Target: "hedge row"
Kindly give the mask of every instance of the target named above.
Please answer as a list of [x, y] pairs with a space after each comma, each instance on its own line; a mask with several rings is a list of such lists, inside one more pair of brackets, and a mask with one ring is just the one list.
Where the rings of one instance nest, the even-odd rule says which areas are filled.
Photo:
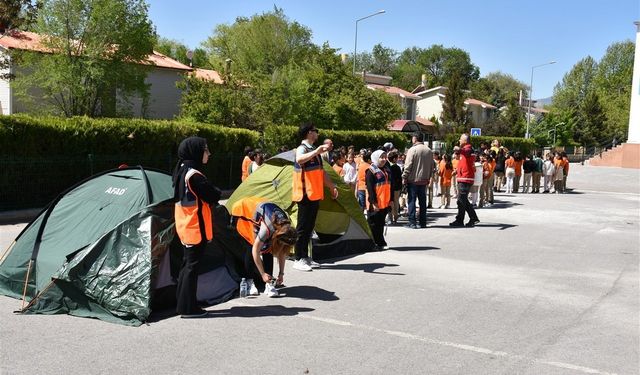
[[[485, 142], [490, 145], [493, 140], [496, 139], [500, 142], [501, 146], [505, 147], [511, 151], [519, 151], [525, 154], [534, 151], [538, 147], [534, 139], [528, 139], [516, 137], [476, 136], [472, 136], [470, 139], [471, 143], [474, 148], [478, 149], [481, 143]], [[447, 150], [451, 150], [454, 146], [458, 145], [460, 134], [450, 134], [445, 137], [445, 139]]]
[[241, 153], [245, 145], [253, 145], [258, 143], [260, 135], [253, 131], [191, 122], [114, 118], [95, 119], [86, 117], [63, 118], [57, 117], [33, 117], [22, 115], [0, 116], [0, 156], [28, 156], [32, 157], [56, 155], [71, 156], [92, 154], [103, 155], [135, 154], [140, 156], [175, 155], [181, 140], [194, 134], [206, 138], [211, 152], [224, 152]]
[[[356, 149], [367, 148], [376, 148], [387, 142], [393, 143], [395, 147], [401, 150], [410, 145], [410, 141], [409, 136], [405, 133], [385, 131], [338, 131], [327, 129], [319, 129], [319, 144], [323, 139], [330, 138], [336, 146], [345, 146], [354, 145]], [[264, 131], [264, 145], [269, 152], [275, 152], [283, 146], [291, 149], [297, 147], [300, 142], [297, 135], [298, 127], [292, 126], [280, 126], [272, 125], [266, 127]]]

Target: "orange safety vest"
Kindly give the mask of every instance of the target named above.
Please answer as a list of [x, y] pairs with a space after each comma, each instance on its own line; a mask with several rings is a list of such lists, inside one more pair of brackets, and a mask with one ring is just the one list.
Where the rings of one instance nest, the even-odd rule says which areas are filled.
[[[185, 176], [185, 193], [181, 201], [175, 203], [175, 210], [174, 214], [176, 226], [176, 231], [181, 241], [184, 245], [197, 245], [206, 241], [212, 240], [213, 236], [212, 217], [210, 205], [206, 202], [202, 201], [191, 188], [190, 183], [190, 178], [195, 174], [205, 175], [195, 169], [189, 169]], [[205, 233], [203, 235], [201, 229], [204, 229]]]
[[[368, 168], [375, 177], [375, 188], [378, 208], [381, 210], [389, 207], [391, 198], [391, 190], [389, 177], [387, 173], [383, 170], [376, 166], [372, 165]], [[366, 204], [368, 210], [369, 208], [368, 189], [367, 191]]]
[[363, 161], [358, 165], [357, 178], [357, 190], [366, 190], [366, 177], [365, 179], [366, 174], [366, 170], [370, 168], [371, 165], [368, 163]]
[[245, 156], [242, 163], [241, 170], [242, 170], [241, 181], [244, 181], [249, 175], [249, 168], [252, 162], [250, 158], [247, 156]]
[[[292, 198], [292, 202], [301, 202], [305, 194], [310, 201], [314, 201], [323, 200], [324, 196], [324, 172], [321, 157], [318, 155], [313, 158], [302, 165], [294, 162]], [[303, 144], [306, 153], [313, 151], [314, 149], [310, 148]]]
[[255, 233], [254, 226], [260, 224], [253, 220], [258, 205], [266, 201], [264, 198], [252, 197], [247, 197], [238, 201], [232, 206], [231, 215], [238, 218], [236, 228], [238, 232], [248, 243], [253, 244], [255, 240]]

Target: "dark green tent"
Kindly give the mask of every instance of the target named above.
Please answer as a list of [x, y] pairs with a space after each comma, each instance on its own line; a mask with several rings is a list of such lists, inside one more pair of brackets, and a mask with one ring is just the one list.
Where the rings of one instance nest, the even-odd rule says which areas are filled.
[[[108, 171], [94, 176], [80, 183], [61, 194], [26, 227], [0, 259], [0, 293], [29, 302], [22, 312], [51, 314], [66, 313], [78, 316], [91, 317], [123, 324], [138, 325], [148, 319], [153, 306], [175, 306], [175, 281], [182, 257], [182, 249], [175, 233], [174, 226], [171, 176], [164, 172], [137, 167]], [[198, 298], [212, 304], [231, 298], [236, 290], [241, 254], [237, 245], [241, 240], [234, 231], [225, 230], [230, 218], [223, 206], [215, 208], [214, 227], [220, 235], [208, 246], [200, 272]]]

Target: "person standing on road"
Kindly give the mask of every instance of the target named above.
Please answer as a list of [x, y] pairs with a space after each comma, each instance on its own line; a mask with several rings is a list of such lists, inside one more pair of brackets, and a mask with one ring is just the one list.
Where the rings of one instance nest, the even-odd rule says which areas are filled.
[[[469, 143], [469, 136], [466, 134], [462, 134], [459, 140], [460, 146], [460, 160], [458, 164], [457, 173], [458, 190], [459, 192], [457, 200], [458, 212], [455, 220], [448, 225], [455, 227], [461, 227], [463, 226], [472, 227], [479, 222], [479, 220], [474, 209], [469, 201], [468, 195], [474, 181], [475, 169], [475, 159], [471, 145]], [[469, 215], [469, 221], [465, 226], [464, 222], [465, 212]]]
[[355, 157], [353, 152], [349, 152], [347, 156], [346, 162], [343, 166], [343, 171], [344, 175], [343, 179], [346, 184], [348, 184], [352, 191], [354, 192], [356, 191], [357, 173], [357, 167], [355, 161]]
[[298, 133], [301, 144], [296, 150], [293, 175], [292, 202], [296, 202], [298, 207], [298, 217], [296, 229], [298, 237], [295, 247], [295, 260], [293, 268], [302, 271], [311, 271], [313, 267], [319, 266], [309, 255], [309, 244], [316, 220], [320, 201], [324, 199], [324, 186], [329, 187], [332, 193], [332, 199], [339, 197], [337, 188], [323, 168], [323, 162], [320, 155], [328, 150], [328, 146], [324, 144], [316, 148], [312, 145], [318, 140], [318, 130], [313, 124], [307, 123], [300, 126]]
[[395, 150], [393, 150], [388, 153], [388, 161], [390, 164], [391, 176], [390, 174], [391, 182], [392, 205], [391, 220], [391, 224], [396, 224], [399, 217], [400, 209], [400, 205], [399, 201], [400, 195], [402, 188], [402, 171], [400, 167], [397, 163], [398, 156], [398, 152]]
[[538, 151], [535, 155], [533, 160], [535, 165], [533, 173], [533, 177], [532, 193], [539, 193], [540, 183], [541, 177], [543, 173], [543, 165], [544, 163], [542, 159], [542, 152]]
[[241, 170], [242, 174], [241, 177], [241, 181], [244, 181], [249, 175], [249, 168], [251, 164], [253, 161], [253, 151], [252, 147], [248, 146], [246, 146], [244, 150], [245, 156], [242, 163]]
[[[413, 229], [417, 229], [419, 224], [421, 228], [426, 228], [427, 222], [427, 205], [426, 188], [431, 179], [431, 174], [434, 169], [434, 164], [433, 155], [431, 149], [422, 142], [423, 137], [421, 133], [414, 133], [412, 137], [413, 146], [407, 152], [404, 169], [402, 176], [403, 184], [407, 186], [408, 198], [408, 209], [409, 223], [406, 227]], [[416, 220], [416, 198], [420, 207], [418, 223]]]
[[384, 238], [384, 231], [385, 219], [390, 207], [391, 201], [391, 183], [389, 174], [385, 166], [387, 159], [387, 153], [383, 150], [377, 150], [371, 154], [371, 164], [366, 172], [367, 210], [367, 219], [370, 226], [375, 244], [374, 250], [387, 250], [388, 246]]
[[533, 192], [531, 185], [532, 176], [535, 169], [535, 163], [532, 159], [530, 155], [527, 154], [524, 161], [523, 166], [524, 176], [522, 193], [529, 193], [529, 188]]
[[555, 173], [555, 169], [553, 160], [553, 156], [551, 153], [547, 153], [543, 166], [544, 182], [544, 188], [543, 193], [550, 193], [551, 189], [553, 185], [553, 177]]
[[507, 159], [505, 155], [505, 151], [503, 147], [499, 147], [496, 157], [495, 161], [496, 163], [494, 172], [495, 176], [495, 180], [494, 191], [497, 192], [501, 192], [501, 188], [505, 185], [505, 163]]
[[439, 168], [440, 182], [442, 195], [441, 196], [441, 209], [446, 209], [450, 208], [451, 196], [451, 188], [453, 173], [453, 167], [452, 163], [451, 156], [445, 153], [443, 157], [443, 163], [440, 164]]
[[567, 186], [567, 179], [569, 172], [569, 160], [567, 154], [563, 151], [561, 154], [562, 159], [563, 163], [563, 174], [562, 193], [566, 192]]
[[183, 262], [178, 278], [176, 311], [183, 318], [194, 318], [206, 316], [207, 312], [198, 306], [196, 297], [197, 291], [197, 266], [206, 246], [213, 238], [212, 206], [216, 205], [220, 197], [220, 190], [211, 185], [202, 172], [203, 165], [207, 163], [211, 154], [208, 149], [206, 139], [198, 137], [189, 137], [181, 142], [178, 149], [178, 160], [173, 175], [176, 232], [183, 246]]

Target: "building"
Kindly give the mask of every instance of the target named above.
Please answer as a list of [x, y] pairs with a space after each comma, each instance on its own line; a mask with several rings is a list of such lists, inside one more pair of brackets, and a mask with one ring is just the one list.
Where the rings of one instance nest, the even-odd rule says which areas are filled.
[[[216, 83], [223, 83], [218, 73], [212, 70], [194, 69], [158, 52], [154, 51], [143, 64], [149, 66], [149, 71], [146, 78], [146, 82], [149, 86], [149, 97], [145, 107], [141, 97], [131, 97], [128, 103], [116, 92], [116, 113], [126, 112], [134, 117], [141, 117], [157, 119], [171, 119], [179, 114], [179, 105], [182, 94], [182, 90], [177, 87], [177, 83], [183, 79], [185, 75], [194, 72], [196, 77], [212, 81]], [[42, 44], [40, 35], [30, 32], [14, 32], [0, 38], [0, 55], [6, 56], [10, 50], [26, 50], [45, 53], [50, 53]], [[40, 108], [28, 107], [17, 98], [13, 89], [11, 81], [0, 80], [0, 114], [31, 113], [39, 112]], [[9, 70], [0, 73], [13, 73], [20, 72], [21, 67], [10, 64]], [[34, 88], [33, 92], [37, 95], [38, 89]]]
[[[413, 90], [413, 94], [420, 97], [416, 103], [417, 106], [416, 115], [426, 119], [434, 118], [440, 122], [443, 122], [444, 101], [448, 89], [444, 86], [439, 86], [427, 89], [422, 85]], [[480, 126], [484, 124], [492, 118], [496, 112], [497, 108], [492, 105], [479, 100], [471, 98], [467, 98], [464, 102], [471, 124]]]
[[389, 85], [393, 77], [373, 74], [371, 73], [362, 72], [363, 79], [367, 87], [370, 89], [383, 91], [395, 97], [399, 102], [404, 110], [400, 120], [416, 120], [416, 101], [420, 99], [420, 97], [398, 87]]

